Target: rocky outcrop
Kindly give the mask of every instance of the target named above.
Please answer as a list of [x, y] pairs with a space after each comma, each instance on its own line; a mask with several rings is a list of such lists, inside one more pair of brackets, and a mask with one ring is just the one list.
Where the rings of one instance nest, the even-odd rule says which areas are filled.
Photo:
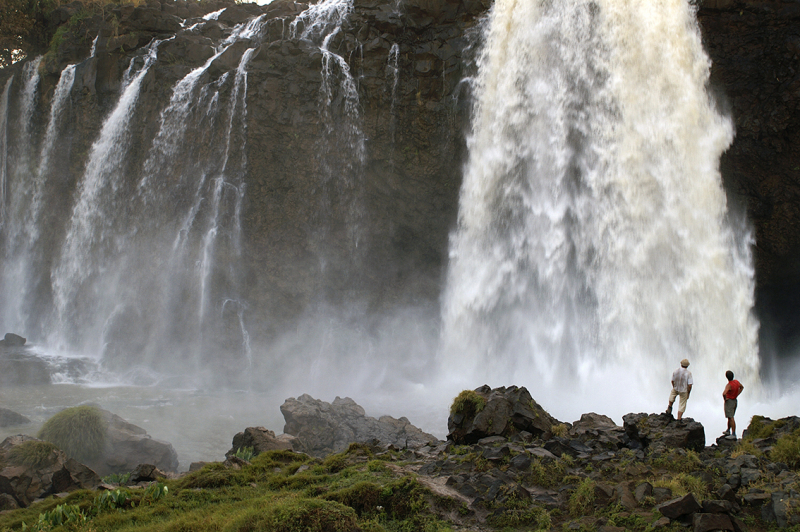
[[233, 437], [232, 444], [232, 448], [225, 454], [226, 458], [230, 458], [236, 455], [238, 450], [248, 448], [252, 450], [254, 456], [266, 451], [279, 450], [289, 450], [293, 448], [292, 443], [293, 437], [283, 434], [281, 438], [276, 437], [274, 432], [263, 427], [248, 427], [242, 432], [238, 433]]
[[38, 385], [51, 383], [51, 371], [47, 364], [43, 359], [32, 354], [22, 347], [14, 347], [10, 348], [0, 349], [0, 386]]
[[383, 445], [390, 445], [400, 449], [419, 447], [438, 440], [434, 436], [426, 433], [411, 424], [407, 418], [396, 419], [390, 416], [382, 416], [378, 419], [366, 416], [365, 410], [351, 399], [336, 397], [332, 403], [317, 400], [305, 394], [297, 398], [288, 398], [280, 408], [286, 422], [284, 432], [296, 438], [291, 442], [295, 450], [305, 452], [313, 456], [322, 456], [346, 449], [349, 444], [376, 441]]
[[632, 441], [636, 442], [644, 449], [648, 450], [670, 448], [680, 448], [699, 451], [705, 447], [705, 434], [703, 425], [691, 418], [687, 418], [677, 421], [669, 414], [649, 414], [641, 413], [635, 414], [631, 413], [623, 417], [625, 432]]
[[0, 408], [0, 427], [4, 427], [27, 424], [31, 422], [28, 418], [22, 415], [10, 410], [4, 408]]
[[100, 409], [107, 424], [107, 430], [105, 444], [101, 457], [86, 464], [100, 475], [104, 476], [114, 473], [128, 473], [134, 470], [139, 464], [151, 464], [164, 472], [176, 472], [179, 464], [176, 450], [170, 443], [151, 438], [144, 429], [128, 422], [119, 416], [106, 410]]
[[498, 436], [509, 437], [523, 431], [538, 437], [552, 432], [555, 426], [561, 424], [534, 401], [526, 388], [513, 386], [492, 389], [485, 385], [473, 391], [482, 398], [484, 405], [479, 408], [471, 408], [465, 411], [452, 412], [448, 420], [448, 439], [459, 444], [470, 444], [490, 436]]
[[[50, 494], [83, 489], [94, 489], [99, 485], [100, 479], [94, 471], [74, 460], [69, 458], [59, 449], [52, 447], [46, 456], [40, 456], [35, 464], [22, 461], [14, 461], [12, 449], [27, 442], [37, 442], [44, 445], [49, 445], [29, 436], [13, 436], [5, 439], [0, 446], [0, 493], [9, 496], [19, 507], [27, 507], [35, 500]], [[7, 506], [14, 506], [6, 497], [0, 504]]]

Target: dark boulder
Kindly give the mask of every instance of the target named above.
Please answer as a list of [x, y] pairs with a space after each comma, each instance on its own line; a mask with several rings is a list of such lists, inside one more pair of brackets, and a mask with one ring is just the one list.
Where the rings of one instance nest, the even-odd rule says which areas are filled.
[[448, 439], [458, 444], [472, 444], [488, 436], [498, 436], [509, 437], [524, 431], [537, 436], [551, 434], [554, 427], [561, 424], [534, 401], [527, 389], [523, 387], [512, 386], [492, 389], [485, 385], [473, 390], [483, 401], [482, 409], [470, 408], [461, 411], [451, 412], [448, 422]]
[[6, 333], [3, 340], [0, 340], [0, 347], [17, 347], [24, 346], [27, 340], [23, 337], [12, 333]]
[[691, 492], [683, 497], [679, 497], [656, 506], [656, 510], [660, 511], [664, 516], [674, 520], [684, 516], [692, 514], [701, 510], [702, 507]]
[[633, 441], [639, 442], [646, 449], [650, 448], [657, 449], [682, 448], [701, 452], [705, 446], [705, 434], [703, 425], [689, 417], [677, 422], [671, 415], [660, 414], [631, 413], [623, 416], [624, 429], [628, 437]]

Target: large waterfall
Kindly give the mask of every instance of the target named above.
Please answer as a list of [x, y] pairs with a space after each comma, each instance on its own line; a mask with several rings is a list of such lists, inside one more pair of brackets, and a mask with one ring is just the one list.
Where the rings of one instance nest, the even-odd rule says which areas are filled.
[[652, 403], [665, 406], [670, 374], [684, 357], [689, 359], [701, 394], [715, 397], [719, 391], [707, 382], [722, 382], [722, 372], [729, 368], [753, 383], [758, 375], [757, 324], [751, 314], [754, 287], [749, 234], [738, 234], [730, 221], [718, 168], [719, 157], [734, 137], [730, 120], [719, 113], [708, 93], [709, 61], [703, 50], [693, 6], [684, 0], [665, 1], [571, 0], [562, 2], [498, 0], [492, 9], [476, 87], [477, 99], [459, 208], [458, 227], [452, 239], [444, 312], [443, 354], [446, 368], [457, 367], [497, 384], [512, 382], [550, 391], [567, 389], [599, 398], [665, 390]]

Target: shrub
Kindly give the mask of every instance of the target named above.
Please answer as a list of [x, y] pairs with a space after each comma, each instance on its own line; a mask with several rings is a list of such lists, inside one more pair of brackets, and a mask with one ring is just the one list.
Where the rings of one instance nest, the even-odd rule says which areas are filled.
[[57, 447], [51, 443], [43, 441], [25, 441], [11, 448], [8, 453], [7, 458], [12, 465], [29, 467], [37, 469], [55, 463]]
[[593, 507], [595, 496], [594, 490], [595, 486], [594, 481], [589, 478], [584, 478], [570, 496], [568, 504], [569, 512], [571, 516], [576, 517], [587, 515]]
[[559, 423], [561, 424], [551, 425], [551, 431], [552, 435], [558, 437], [563, 437], [567, 435], [568, 429], [567, 424]]
[[770, 453], [770, 458], [776, 462], [783, 462], [793, 469], [800, 469], [800, 428], [789, 434], [785, 434], [779, 438]]
[[466, 416], [472, 416], [482, 411], [486, 404], [486, 400], [476, 392], [471, 390], [464, 390], [455, 398], [451, 406], [450, 411], [451, 415], [455, 415], [460, 414]]
[[66, 409], [47, 420], [39, 432], [38, 437], [43, 440], [53, 443], [71, 457], [79, 461], [91, 461], [100, 455], [104, 446], [107, 426], [99, 409], [91, 406], [80, 406]]

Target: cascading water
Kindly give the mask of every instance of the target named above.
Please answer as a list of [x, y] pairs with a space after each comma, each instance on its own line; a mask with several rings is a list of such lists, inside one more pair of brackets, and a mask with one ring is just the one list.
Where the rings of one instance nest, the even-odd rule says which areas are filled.
[[652, 402], [665, 405], [670, 373], [685, 356], [691, 360], [696, 382], [721, 378], [726, 365], [751, 383], [758, 376], [757, 325], [750, 312], [753, 304], [753, 272], [749, 253], [750, 235], [736, 235], [727, 220], [726, 201], [718, 169], [719, 156], [733, 140], [730, 120], [718, 114], [706, 91], [709, 71], [692, 7], [686, 0], [666, 1], [571, 0], [562, 2], [498, 0], [492, 9], [476, 87], [477, 96], [456, 232], [451, 239], [449, 271], [443, 311], [443, 367], [457, 366], [494, 384], [518, 384], [540, 389], [584, 391], [595, 398], [619, 395], [619, 384], [653, 397], [652, 389], [667, 388]]
[[2, 158], [0, 160], [0, 229], [5, 225], [5, 215], [7, 180], [7, 172], [8, 162], [7, 158], [8, 138], [8, 106], [10, 89], [14, 78], [12, 76], [7, 81], [0, 99], [0, 155]]
[[[317, 46], [322, 54], [322, 83], [320, 89], [320, 113], [324, 131], [324, 137], [319, 146], [322, 186], [324, 193], [321, 217], [332, 217], [337, 201], [347, 229], [348, 245], [350, 249], [348, 261], [357, 261], [359, 256], [359, 246], [363, 238], [364, 229], [362, 225], [363, 211], [362, 201], [363, 177], [363, 166], [366, 156], [365, 139], [362, 129], [359, 97], [356, 81], [345, 58], [333, 50], [332, 44], [341, 34], [341, 29], [353, 9], [353, 0], [322, 0], [316, 4], [312, 4], [291, 23], [290, 30], [292, 37], [310, 42]], [[328, 239], [328, 234], [320, 234], [316, 240], [323, 242]], [[326, 261], [327, 253], [322, 252], [322, 262]], [[324, 228], [331, 223], [323, 223]]]

